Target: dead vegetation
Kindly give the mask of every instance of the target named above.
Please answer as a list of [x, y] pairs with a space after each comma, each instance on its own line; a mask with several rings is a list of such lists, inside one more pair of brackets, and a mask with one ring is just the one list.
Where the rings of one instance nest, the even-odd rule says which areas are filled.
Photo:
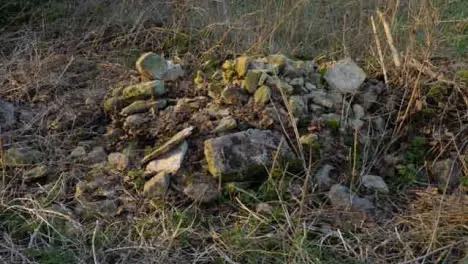
[[[468, 130], [467, 17], [468, 7], [465, 1], [274, 1], [116, 1], [86, 0], [82, 1], [25, 1], [26, 4], [0, 3], [0, 98], [16, 104], [20, 112], [18, 125], [8, 131], [1, 127], [2, 185], [0, 193], [0, 263], [355, 263], [465, 263], [468, 254], [467, 153]], [[390, 175], [391, 193], [377, 198], [389, 210], [379, 218], [334, 209], [317, 201], [323, 193], [310, 191], [307, 177], [319, 163], [314, 159], [303, 160], [307, 170], [294, 174], [284, 168], [273, 168], [270, 173], [271, 179], [257, 190], [235, 188], [214, 205], [193, 204], [175, 194], [166, 201], [152, 201], [139, 198], [138, 183], [115, 191], [127, 199], [125, 211], [113, 215], [74, 217], [76, 183], [87, 176], [89, 169], [84, 162], [66, 158], [79, 142], [85, 142], [85, 148], [93, 147], [95, 137], [104, 133], [108, 118], [102, 109], [104, 95], [119, 83], [133, 84], [138, 82], [133, 69], [136, 58], [148, 49], [178, 59], [188, 68], [190, 78], [195, 77], [196, 70], [219, 67], [223, 61], [242, 54], [255, 55], [283, 53], [296, 58], [313, 59], [323, 68], [335, 60], [349, 55], [376, 78], [383, 80], [391, 87], [376, 114], [386, 120], [385, 136], [377, 146], [362, 146], [353, 141], [343, 147], [339, 141], [324, 147], [333, 149], [348, 160], [343, 178], [353, 186], [355, 177], [376, 168]], [[28, 181], [25, 176], [32, 166], [8, 168], [3, 165], [4, 151], [13, 148], [36, 148], [46, 156], [41, 162], [53, 168], [46, 179]], [[432, 176], [435, 163], [450, 159], [450, 172], [460, 171], [459, 183], [455, 187]]]

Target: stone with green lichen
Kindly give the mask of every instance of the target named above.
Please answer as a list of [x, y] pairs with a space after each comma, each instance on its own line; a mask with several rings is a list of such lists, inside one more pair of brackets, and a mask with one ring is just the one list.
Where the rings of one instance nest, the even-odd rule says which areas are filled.
[[274, 132], [267, 130], [250, 129], [248, 130], [206, 140], [204, 150], [209, 172], [216, 178], [220, 178], [225, 182], [249, 180], [261, 175], [265, 176], [265, 165], [267, 168], [276, 157], [289, 158], [293, 156], [292, 152], [283, 136], [274, 133]]
[[456, 72], [456, 76], [461, 79], [465, 81], [468, 81], [468, 69], [463, 69], [465, 70], [459, 70]]
[[249, 58], [246, 56], [240, 56], [242, 57], [238, 57], [235, 61], [235, 68], [238, 76], [240, 77], [244, 77], [246, 74], [248, 70], [250, 61], [249, 62]]
[[150, 197], [159, 197], [164, 196], [169, 188], [170, 184], [170, 176], [167, 172], [163, 171], [160, 172], [154, 176], [144, 184], [144, 188], [143, 192], [145, 196]]
[[44, 158], [44, 154], [38, 150], [30, 149], [11, 148], [3, 153], [3, 157], [0, 161], [0, 164], [6, 167], [12, 167], [26, 165], [36, 164], [41, 162]]
[[267, 104], [270, 100], [271, 94], [271, 90], [268, 86], [264, 85], [263, 85], [259, 88], [258, 88], [254, 95], [254, 99], [256, 104], [263, 105]]
[[152, 101], [144, 100], [139, 100], [135, 101], [128, 106], [123, 109], [120, 113], [121, 115], [126, 116], [145, 112], [152, 108], [156, 110], [162, 109], [167, 106], [167, 100], [163, 99], [159, 99], [161, 100]]
[[104, 110], [108, 113], [114, 112], [115, 111], [119, 111], [123, 108], [127, 106], [129, 104], [129, 100], [126, 99], [122, 97], [110, 97], [104, 101]]
[[248, 71], [245, 78], [245, 89], [251, 94], [253, 94], [257, 88], [258, 86], [259, 81], [263, 73], [262, 71], [258, 70], [248, 70]]
[[303, 145], [309, 146], [313, 146], [317, 145], [319, 139], [318, 135], [311, 133], [312, 134], [303, 135], [300, 137], [299, 142]]
[[161, 56], [152, 52], [149, 52], [144, 54], [137, 60], [136, 65], [137, 69], [143, 77], [143, 79], [147, 81], [152, 80], [157, 80], [162, 78], [166, 73], [168, 69], [168, 64], [166, 60]]
[[212, 131], [216, 133], [225, 132], [231, 130], [237, 127], [237, 122], [234, 118], [230, 116], [227, 116], [222, 118], [217, 126], [217, 127]]
[[48, 166], [44, 165], [39, 165], [27, 171], [23, 174], [23, 179], [26, 181], [31, 181], [39, 179], [45, 177], [50, 172], [50, 168]]
[[164, 81], [159, 80], [155, 80], [155, 81], [146, 82], [130, 86], [127, 87], [123, 89], [122, 94], [122, 98], [125, 99], [147, 99], [156, 96], [160, 96], [165, 94], [165, 92]]

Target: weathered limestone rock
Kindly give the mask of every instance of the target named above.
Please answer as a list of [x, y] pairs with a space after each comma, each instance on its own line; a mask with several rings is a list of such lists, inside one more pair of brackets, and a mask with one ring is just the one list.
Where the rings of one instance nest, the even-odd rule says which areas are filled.
[[291, 96], [288, 101], [288, 102], [290, 109], [295, 117], [299, 117], [308, 113], [308, 107], [303, 97], [301, 96]]
[[346, 59], [338, 62], [334, 65], [328, 68], [324, 75], [324, 77], [331, 89], [337, 90], [343, 93], [355, 93], [367, 77], [364, 71], [350, 59]]
[[154, 176], [148, 181], [145, 183], [143, 192], [145, 196], [150, 197], [160, 197], [165, 195], [170, 186], [170, 176], [167, 172], [163, 171], [161, 171]]
[[248, 70], [250, 63], [250, 61], [248, 57], [246, 56], [240, 56], [242, 57], [238, 57], [235, 61], [235, 68], [237, 73], [239, 77], [244, 77], [246, 74]]
[[4, 166], [8, 167], [12, 167], [24, 165], [30, 165], [39, 163], [44, 159], [44, 154], [37, 150], [31, 149], [27, 149], [11, 148], [3, 153], [3, 157], [0, 161], [0, 165], [2, 162]]
[[161, 79], [166, 73], [168, 69], [168, 64], [166, 60], [161, 56], [152, 52], [149, 52], [144, 54], [138, 59], [136, 63], [136, 67], [139, 72], [142, 76], [144, 80], [148, 81]]
[[161, 155], [157, 159], [150, 161], [146, 167], [145, 172], [147, 174], [151, 174], [158, 173], [163, 171], [170, 174], [175, 174], [180, 168], [184, 159], [186, 153], [188, 149], [188, 144], [185, 140], [177, 147], [166, 153]]
[[94, 148], [88, 153], [87, 157], [87, 161], [92, 164], [99, 163], [107, 161], [107, 155], [103, 147], [99, 146]]
[[50, 172], [50, 168], [48, 166], [44, 165], [39, 165], [25, 172], [24, 171], [23, 178], [26, 181], [32, 181], [45, 177]]
[[249, 70], [246, 75], [245, 80], [245, 89], [251, 94], [253, 94], [256, 90], [258, 86], [259, 81], [263, 73], [262, 71], [258, 70]]
[[157, 110], [162, 109], [167, 106], [167, 100], [161, 99], [159, 100], [154, 101], [142, 100], [137, 100], [132, 103], [126, 107], [122, 109], [120, 113], [121, 115], [126, 116], [145, 112], [152, 108], [153, 108]]
[[165, 81], [175, 81], [181, 78], [185, 75], [185, 72], [180, 64], [176, 64], [170, 61], [167, 61], [167, 71], [162, 75], [161, 79]]
[[205, 141], [205, 157], [208, 163], [208, 169], [214, 177], [220, 177], [224, 181], [242, 181], [251, 177], [255, 174], [262, 174], [264, 170], [273, 160], [276, 152], [281, 157], [287, 158], [289, 155], [293, 155], [283, 136], [280, 136], [268, 130], [249, 129], [249, 130], [231, 134], [216, 138], [209, 139]]
[[108, 157], [108, 164], [109, 166], [118, 170], [124, 170], [128, 168], [130, 162], [129, 161], [129, 157], [119, 152], [112, 152], [114, 153], [110, 153]]
[[354, 104], [352, 109], [353, 109], [354, 118], [357, 119], [362, 119], [365, 115], [365, 111], [363, 107], [362, 106], [358, 104]]
[[256, 104], [263, 105], [267, 104], [270, 100], [271, 95], [271, 91], [269, 87], [265, 85], [263, 85], [259, 88], [258, 88], [254, 95], [254, 99]]
[[125, 118], [124, 124], [124, 128], [126, 129], [130, 129], [135, 130], [141, 128], [144, 123], [148, 122], [147, 116], [144, 114], [133, 114], [135, 115], [131, 115]]
[[191, 126], [187, 128], [186, 128], [179, 132], [175, 135], [168, 141], [162, 146], [156, 149], [146, 156], [145, 156], [141, 162], [143, 164], [147, 164], [148, 162], [157, 158], [163, 154], [167, 152], [177, 145], [183, 141], [192, 134], [194, 128], [195, 127]]
[[364, 175], [361, 180], [362, 183], [364, 187], [386, 193], [389, 192], [388, 186], [382, 178], [383, 177], [372, 175]]
[[331, 171], [335, 168], [334, 167], [328, 164], [326, 164], [316, 173], [315, 177], [318, 184], [319, 189], [323, 191], [329, 190], [333, 183], [333, 181], [331, 177], [330, 176]]
[[242, 99], [243, 95], [241, 90], [239, 87], [232, 85], [228, 85], [222, 90], [221, 95], [221, 100], [226, 104], [235, 104], [242, 101], [243, 97]]
[[81, 158], [85, 156], [86, 155], [86, 151], [84, 147], [83, 146], [79, 146], [72, 150], [73, 151], [69, 154], [69, 158]]
[[227, 117], [222, 118], [219, 123], [218, 126], [212, 131], [215, 133], [225, 132], [233, 129], [237, 127], [237, 122], [234, 118], [230, 116], [225, 116]]
[[127, 87], [123, 89], [122, 94], [122, 99], [147, 99], [156, 96], [160, 96], [165, 94], [165, 92], [164, 81], [159, 80], [155, 80], [155, 81], [146, 82], [130, 86]]
[[328, 193], [328, 197], [334, 207], [345, 209], [349, 209], [358, 211], [369, 212], [374, 211], [376, 208], [372, 202], [364, 198], [359, 197], [355, 194], [351, 193], [348, 187], [344, 185], [338, 184], [333, 185]]

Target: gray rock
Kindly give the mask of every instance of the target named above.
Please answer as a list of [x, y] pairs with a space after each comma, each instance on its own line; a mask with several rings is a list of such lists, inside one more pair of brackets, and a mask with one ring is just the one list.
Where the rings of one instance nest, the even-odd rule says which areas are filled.
[[73, 151], [69, 154], [69, 158], [82, 158], [86, 155], [86, 151], [84, 147], [83, 146], [79, 146], [72, 150]]
[[12, 167], [26, 165], [31, 165], [39, 163], [44, 159], [44, 154], [39, 151], [34, 149], [18, 148], [11, 148], [3, 153], [3, 156], [0, 160], [0, 164], [2, 164], [6, 167]]
[[319, 116], [323, 114], [325, 112], [323, 107], [319, 105], [315, 104], [311, 103], [313, 104], [309, 104], [309, 111], [317, 116]]
[[156, 149], [149, 154], [144, 157], [141, 162], [142, 164], [146, 164], [152, 160], [156, 159], [157, 158], [163, 154], [167, 152], [177, 145], [178, 145], [192, 134], [194, 128], [195, 127], [191, 126], [189, 127], [184, 129], [176, 134], [168, 141], [162, 146]]
[[216, 185], [208, 183], [192, 183], [191, 185], [184, 188], [183, 193], [193, 200], [198, 203], [209, 203], [215, 201], [219, 193], [217, 189]]
[[213, 131], [215, 133], [225, 132], [233, 129], [237, 127], [237, 122], [234, 118], [230, 116], [225, 116], [227, 117], [222, 118], [217, 126]]
[[210, 104], [209, 104], [207, 108], [205, 108], [206, 113], [210, 116], [216, 118], [225, 117], [230, 115], [229, 109], [227, 108], [220, 108], [220, 106], [216, 104], [212, 103]]
[[306, 90], [310, 92], [314, 91], [318, 89], [317, 86], [309, 82], [306, 82], [305, 85]]
[[255, 91], [254, 98], [256, 104], [263, 105], [267, 104], [270, 100], [271, 95], [271, 91], [269, 87], [265, 85], [263, 85]]
[[124, 128], [129, 129], [133, 129], [133, 130], [141, 128], [143, 124], [144, 124], [149, 121], [146, 115], [147, 114], [134, 114], [136, 115], [131, 115], [125, 118], [124, 124]]
[[176, 174], [181, 167], [186, 154], [188, 149], [188, 143], [184, 140], [180, 145], [170, 151], [163, 154], [156, 159], [149, 162], [145, 170], [145, 174], [153, 174], [158, 173], [162, 171], [172, 174]]
[[434, 163], [431, 169], [431, 176], [435, 181], [438, 184], [445, 186], [450, 190], [456, 187], [460, 183], [460, 179], [462, 170], [461, 165], [458, 161], [454, 162], [450, 157], [446, 159], [440, 160]]
[[118, 170], [124, 170], [128, 168], [129, 166], [129, 157], [119, 152], [113, 152], [108, 155], [108, 164], [109, 166]]
[[271, 214], [273, 209], [272, 206], [267, 203], [260, 203], [256, 205], [256, 212], [259, 214], [264, 214], [268, 215]]
[[350, 119], [349, 126], [353, 129], [359, 131], [365, 124], [365, 122], [359, 119], [352, 119], [351, 121]]
[[50, 168], [48, 166], [44, 165], [39, 165], [25, 172], [24, 171], [23, 178], [26, 181], [32, 181], [48, 176], [46, 175], [50, 172]]
[[389, 191], [388, 187], [384, 180], [383, 181], [382, 177], [373, 175], [364, 175], [361, 180], [362, 183], [364, 187], [382, 192], [388, 193]]
[[328, 98], [333, 101], [334, 107], [336, 109], [342, 109], [343, 103], [343, 95], [340, 93], [336, 91], [332, 91], [328, 93], [327, 98]]
[[334, 65], [328, 68], [324, 75], [324, 77], [331, 89], [339, 90], [342, 93], [355, 93], [367, 77], [364, 71], [350, 59], [346, 59], [338, 62]]
[[251, 129], [244, 131], [206, 140], [204, 152], [208, 165], [208, 169], [213, 176], [217, 178], [221, 177], [224, 182], [235, 181], [242, 181], [248, 179], [256, 174], [264, 174], [265, 166], [269, 167], [277, 152], [279, 157], [286, 158], [290, 158], [293, 154], [284, 137], [267, 130]]
[[16, 109], [13, 104], [10, 103], [6, 101], [0, 99], [0, 134], [2, 129], [8, 129], [14, 125], [17, 121], [15, 116], [16, 110]]
[[161, 77], [162, 80], [169, 81], [175, 81], [185, 76], [185, 72], [180, 64], [176, 64], [171, 61], [167, 61], [167, 70]]
[[328, 164], [326, 164], [315, 174], [315, 178], [318, 184], [320, 190], [323, 191], [329, 190], [333, 183], [333, 181], [331, 177], [330, 176], [331, 171], [335, 168], [334, 167]]
[[357, 119], [361, 119], [365, 116], [365, 112], [364, 108], [360, 105], [358, 104], [354, 104], [352, 108], [353, 110], [354, 118]]
[[329, 109], [334, 107], [334, 102], [330, 99], [328, 97], [324, 96], [317, 95], [312, 97], [312, 101], [316, 104], [324, 107]]
[[242, 89], [237, 86], [233, 85], [229, 85], [223, 89], [221, 93], [221, 100], [226, 104], [235, 104], [242, 101], [243, 97], [242, 91], [240, 90]]
[[375, 127], [379, 132], [383, 132], [385, 129], [385, 121], [382, 117], [378, 116], [372, 120], [373, 124]]
[[170, 186], [170, 176], [167, 172], [163, 171], [161, 171], [154, 176], [148, 181], [145, 183], [143, 193], [146, 197], [160, 197], [165, 195]]
[[151, 52], [149, 52], [144, 54], [138, 59], [136, 63], [136, 67], [139, 72], [144, 78], [146, 80], [157, 80], [162, 78], [166, 73], [168, 69], [168, 64], [166, 60], [161, 56]]
[[94, 147], [88, 154], [87, 157], [87, 161], [92, 164], [99, 163], [101, 163], [107, 161], [107, 154], [104, 149], [103, 147], [99, 146], [98, 147]]
[[304, 99], [304, 97], [300, 96], [291, 96], [288, 101], [288, 102], [290, 109], [295, 117], [299, 117], [307, 114], [308, 110], [308, 107]]
[[303, 91], [304, 85], [304, 78], [300, 77], [301, 78], [295, 78], [290, 81], [290, 85], [293, 86], [295, 93]]
[[328, 193], [328, 197], [334, 207], [338, 208], [356, 210], [356, 211], [371, 212], [376, 209], [372, 202], [364, 198], [359, 197], [355, 194], [351, 193], [348, 187], [344, 185], [338, 184], [333, 185]]

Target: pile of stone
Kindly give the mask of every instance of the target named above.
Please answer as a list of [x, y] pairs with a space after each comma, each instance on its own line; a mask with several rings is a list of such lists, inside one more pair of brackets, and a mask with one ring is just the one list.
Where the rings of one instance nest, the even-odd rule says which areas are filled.
[[[142, 135], [156, 140], [159, 144], [146, 154], [136, 165], [143, 168], [145, 177], [144, 194], [153, 197], [161, 197], [172, 187], [199, 202], [208, 202], [213, 200], [219, 192], [218, 183], [245, 182], [265, 173], [276, 159], [295, 160], [298, 154], [293, 142], [288, 141], [284, 123], [292, 122], [294, 126], [315, 121], [335, 124], [334, 128], [341, 128], [345, 134], [348, 129], [361, 130], [365, 124], [378, 123], [382, 130], [382, 120], [373, 120], [365, 114], [384, 87], [377, 82], [365, 82], [366, 76], [363, 70], [350, 60], [340, 61], [327, 69], [323, 76], [314, 61], [296, 61], [281, 55], [272, 55], [262, 58], [243, 56], [224, 62], [221, 69], [215, 71], [207, 78], [203, 72], [197, 72], [193, 83], [184, 89], [196, 89], [201, 96], [178, 98], [165, 98], [168, 83], [179, 83], [186, 74], [181, 65], [173, 63], [154, 53], [146, 53], [137, 61], [136, 66], [144, 83], [112, 89], [104, 103], [105, 109], [113, 119], [108, 134], [118, 134], [119, 140], [131, 139], [135, 135]], [[316, 181], [323, 191], [331, 190], [329, 196], [333, 203], [343, 204], [343, 197], [348, 197], [349, 191], [346, 186], [333, 185], [338, 181], [329, 176], [333, 168], [328, 164], [317, 172]], [[121, 152], [109, 155], [109, 163], [124, 171], [131, 163]], [[318, 132], [301, 135], [300, 144], [310, 145], [324, 137]], [[174, 179], [180, 177], [181, 172], [191, 174], [191, 182], [182, 181], [182, 186], [175, 186]], [[374, 207], [356, 198], [347, 202], [352, 204], [356, 201], [363, 204], [365, 211]], [[346, 97], [356, 97], [353, 105], [346, 104]], [[185, 113], [185, 119], [177, 119], [173, 113]], [[203, 163], [196, 171], [188, 163]], [[168, 132], [173, 134], [167, 140], [167, 127], [178, 128]], [[188, 162], [187, 155], [196, 161]], [[165, 137], [162, 142], [159, 137]]]

